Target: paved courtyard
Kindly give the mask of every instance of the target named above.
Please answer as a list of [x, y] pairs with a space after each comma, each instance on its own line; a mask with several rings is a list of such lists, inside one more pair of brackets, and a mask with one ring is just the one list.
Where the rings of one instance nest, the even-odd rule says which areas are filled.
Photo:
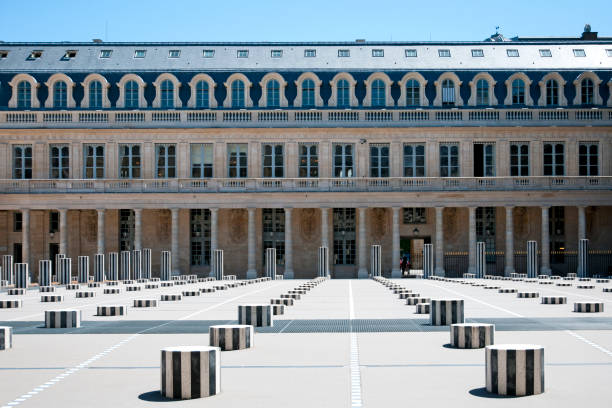
[[[444, 406], [497, 407], [517, 406], [540, 407], [608, 407], [612, 398], [612, 321], [611, 294], [601, 291], [612, 283], [594, 283], [596, 289], [578, 289], [576, 280], [570, 288], [517, 281], [481, 281], [507, 288], [537, 291], [542, 295], [567, 296], [567, 305], [542, 305], [540, 298], [518, 299], [515, 293], [504, 293], [456, 282], [398, 278], [397, 283], [427, 298], [464, 298], [466, 322], [491, 322], [496, 325], [495, 343], [531, 343], [545, 346], [545, 394], [518, 398], [500, 398], [485, 392], [484, 349], [465, 350], [449, 348], [449, 327], [430, 327], [427, 315], [415, 314], [415, 309], [375, 280], [328, 280], [315, 287], [275, 319], [273, 328], [257, 329], [254, 349], [222, 353], [222, 393], [211, 398], [173, 402], [160, 397], [160, 349], [167, 346], [208, 345], [208, 326], [236, 322], [239, 304], [266, 303], [305, 281], [287, 280], [265, 282], [189, 297], [177, 302], [159, 302], [156, 308], [134, 309], [133, 299], [157, 299], [162, 294], [215, 285], [210, 282], [108, 295], [102, 294], [102, 288], [89, 289], [97, 292], [94, 298], [76, 299], [73, 291], [58, 288], [56, 294], [66, 295], [63, 303], [41, 303], [38, 289], [30, 289], [25, 296], [0, 295], [0, 299], [24, 299], [22, 309], [0, 309], [0, 325], [14, 326], [14, 348], [0, 352], [0, 407], [135, 407], [139, 406], [280, 407], [349, 407]], [[84, 313], [81, 329], [43, 329], [43, 310], [78, 307]], [[95, 317], [97, 305], [117, 304], [130, 306], [126, 317]], [[573, 301], [594, 300], [606, 302], [604, 313], [573, 313]]]

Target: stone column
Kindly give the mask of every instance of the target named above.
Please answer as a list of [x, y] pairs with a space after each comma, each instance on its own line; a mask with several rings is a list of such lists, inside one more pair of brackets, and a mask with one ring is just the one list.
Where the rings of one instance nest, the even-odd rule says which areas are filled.
[[105, 209], [97, 209], [98, 222], [97, 223], [97, 254], [105, 254]]
[[359, 225], [358, 229], [359, 233], [358, 240], [358, 278], [368, 278], [368, 271], [366, 263], [366, 212], [367, 208], [361, 206], [358, 210]]
[[550, 260], [550, 248], [549, 225], [549, 207], [544, 205], [541, 209], [541, 269], [540, 267], [541, 274], [547, 275], [551, 275]]
[[580, 239], [586, 239], [586, 221], [585, 208], [587, 208], [583, 206], [579, 206], [578, 208], [577, 206], [578, 212], [578, 243]]
[[391, 278], [401, 278], [401, 270], [399, 266], [399, 261], [401, 256], [400, 251], [400, 207], [392, 207], [392, 265]]
[[[22, 209], [22, 262], [28, 264], [29, 264], [30, 252], [30, 209]], [[33, 273], [33, 267], [30, 268], [30, 273]]]
[[211, 224], [211, 265], [209, 276], [214, 276], [213, 257], [214, 251], [218, 249], [218, 214], [219, 208], [210, 208]]
[[323, 246], [329, 248], [329, 209], [327, 208], [321, 208], [321, 246]]
[[284, 279], [293, 279], [294, 277], [293, 263], [292, 244], [292, 208], [285, 208], [285, 264]]
[[444, 265], [444, 252], [443, 229], [443, 213], [444, 207], [435, 207], [436, 217], [435, 242], [435, 265], [434, 274], [437, 276], [445, 276]]
[[68, 258], [67, 251], [67, 209], [59, 209], [60, 221], [60, 242], [59, 253], [64, 255]]
[[[142, 250], [142, 209], [134, 209], [135, 219], [135, 224], [134, 245], [134, 249], [137, 250]], [[174, 224], [173, 227], [174, 229]]]
[[179, 264], [180, 259], [179, 252], [179, 208], [171, 208], [171, 249], [172, 257], [171, 255], [172, 263], [172, 275], [180, 275]]
[[514, 245], [513, 222], [513, 206], [505, 206], [506, 216], [506, 220], [505, 243], [505, 268], [504, 272], [505, 276], [510, 276], [510, 274], [515, 272], [514, 263]]
[[248, 208], [248, 260], [247, 279], [253, 279], [257, 277], [256, 262], [256, 249], [255, 228], [255, 224], [256, 208]]
[[469, 207], [469, 235], [468, 239], [469, 251], [469, 260], [468, 273], [476, 274], [476, 247], [477, 243], [476, 232], [476, 207]]

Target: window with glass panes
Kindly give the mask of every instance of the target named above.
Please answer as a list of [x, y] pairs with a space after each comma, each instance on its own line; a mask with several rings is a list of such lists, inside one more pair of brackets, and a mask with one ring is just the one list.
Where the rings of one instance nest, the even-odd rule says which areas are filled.
[[370, 144], [370, 177], [389, 177], [389, 144]]
[[92, 81], [89, 85], [89, 108], [94, 109], [100, 109], [103, 107], [102, 100], [102, 84], [98, 81]]
[[418, 81], [414, 79], [411, 79], [406, 82], [406, 106], [420, 106], [420, 85]]
[[481, 79], [477, 81], [477, 85], [476, 104], [479, 105], [489, 105], [489, 83], [485, 79]]
[[355, 208], [333, 208], [333, 241], [334, 239], [333, 258], [334, 264], [339, 265], [354, 265], [356, 256], [355, 231], [356, 212]]
[[49, 214], [49, 233], [55, 233], [59, 231], [59, 212], [57, 211], [50, 211]]
[[240, 109], [245, 108], [245, 89], [244, 82], [240, 80], [233, 81], [231, 86], [232, 98], [232, 108], [236, 109]]
[[126, 82], [124, 92], [125, 90], [125, 108], [139, 108], [139, 84], [135, 81], [131, 80]]
[[594, 87], [593, 82], [591, 79], [587, 78], [581, 82], [581, 104], [585, 105], [589, 105], [593, 104]]
[[284, 163], [283, 144], [262, 144], [263, 164], [263, 177], [284, 177]]
[[206, 209], [192, 209], [190, 212], [190, 239], [191, 265], [195, 266], [210, 265], [211, 253], [211, 241], [210, 237], [211, 233], [211, 223], [210, 210]]
[[474, 177], [493, 177], [496, 175], [495, 168], [495, 145], [491, 143], [474, 143], [474, 158], [473, 162], [474, 170]]
[[475, 216], [476, 220], [476, 238], [478, 242], [485, 242], [486, 263], [492, 263], [496, 262], [495, 253], [496, 217], [496, 207], [477, 207]]
[[135, 215], [133, 210], [127, 209], [120, 209], [119, 212], [119, 247], [120, 251], [130, 251], [134, 249], [135, 233]]
[[156, 178], [172, 178], [176, 177], [176, 145], [172, 144], [155, 144], [156, 158]]
[[598, 156], [599, 154], [598, 143], [579, 143], [579, 176], [599, 176], [598, 165]]
[[459, 177], [459, 146], [456, 144], [442, 144], [439, 149], [440, 155], [440, 177]]
[[565, 207], [559, 206], [553, 206], [548, 209], [549, 215], [549, 226], [550, 248], [550, 259], [551, 263], [564, 263], [565, 247]]
[[228, 154], [228, 178], [246, 178], [248, 174], [247, 162], [248, 156], [248, 144], [228, 144], [227, 148]]
[[557, 81], [551, 79], [546, 82], [546, 106], [557, 106], [559, 103], [559, 87]]
[[190, 147], [191, 169], [191, 178], [209, 178], [213, 177], [213, 144], [191, 144]]
[[385, 107], [386, 103], [386, 87], [384, 81], [377, 79], [372, 82], [371, 107]]
[[84, 178], [89, 179], [99, 179], [104, 178], [105, 172], [105, 149], [104, 145], [98, 144], [93, 144], [89, 145], [84, 145]]
[[427, 224], [426, 215], [426, 208], [414, 207], [416, 208], [403, 208], [403, 224]]
[[334, 168], [334, 177], [338, 177], [342, 178], [349, 177], [353, 177], [353, 154], [354, 146], [351, 144], [334, 144], [333, 146], [334, 154], [333, 152]]
[[512, 104], [525, 104], [525, 84], [523, 80], [519, 79], [515, 79], [512, 83]]
[[137, 144], [121, 144], [119, 147], [119, 178], [141, 178], [141, 146]]
[[337, 83], [337, 107], [342, 108], [348, 108], [350, 105], [350, 87], [349, 82], [345, 79], [340, 79]]
[[21, 232], [23, 227], [23, 220], [22, 213], [19, 211], [14, 211], [13, 214], [13, 232]]
[[307, 108], [315, 108], [315, 82], [311, 79], [307, 79], [302, 82], [302, 107]]
[[209, 108], [209, 85], [207, 81], [202, 80], [197, 82], [196, 89], [196, 108], [205, 109]]
[[510, 148], [510, 176], [519, 177], [524, 177], [529, 176], [529, 143], [511, 143]]
[[31, 84], [26, 81], [22, 81], [18, 83], [17, 90], [17, 107], [24, 109], [31, 109]]
[[174, 108], [174, 84], [169, 80], [164, 80], [161, 84], [161, 108], [169, 109]]
[[266, 253], [267, 248], [276, 248], [276, 261], [277, 265], [285, 265], [285, 216], [284, 209], [269, 209], [264, 208], [262, 211], [262, 218], [263, 224], [262, 228], [263, 254], [262, 258], [265, 265]]
[[445, 79], [442, 83], [442, 106], [455, 106], [455, 86], [453, 80]]
[[318, 155], [318, 147], [317, 143], [309, 144], [304, 143], [299, 145], [299, 160], [298, 177], [303, 178], [315, 178], [319, 176], [318, 167], [319, 162]]
[[67, 84], [63, 81], [56, 81], [53, 86], [53, 107], [60, 109], [67, 107]]
[[55, 179], [66, 179], [70, 177], [69, 174], [70, 167], [69, 166], [69, 160], [70, 156], [69, 151], [69, 145], [50, 145], [50, 178]]
[[266, 89], [266, 106], [269, 108], [280, 108], [280, 86], [277, 80], [273, 79], [267, 82]]
[[29, 145], [19, 145], [17, 146], [13, 146], [13, 179], [32, 179], [32, 147]]
[[565, 173], [564, 146], [564, 144], [560, 143], [545, 143], [543, 149], [543, 176], [563, 176]]
[[403, 147], [403, 177], [425, 177], [425, 145], [419, 144], [405, 144]]

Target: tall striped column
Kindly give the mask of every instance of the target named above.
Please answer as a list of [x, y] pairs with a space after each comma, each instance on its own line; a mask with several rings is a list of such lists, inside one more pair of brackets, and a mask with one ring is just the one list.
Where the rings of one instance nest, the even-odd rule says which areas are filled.
[[49, 260], [39, 260], [39, 278], [38, 280], [39, 286], [51, 286], [51, 278], [52, 262]]
[[66, 258], [64, 257], [59, 259], [58, 280], [60, 284], [65, 285], [71, 284], [71, 258]]
[[87, 283], [89, 279], [89, 257], [87, 256], [78, 256], [78, 282], [81, 283]]
[[119, 280], [119, 257], [117, 252], [110, 252], [108, 256], [109, 258], [108, 272], [107, 279], [111, 281], [115, 281]]
[[320, 246], [318, 253], [318, 277], [327, 277], [329, 274], [329, 267], [328, 246]]
[[66, 257], [65, 254], [59, 253], [61, 254], [56, 254], [55, 259], [55, 280], [59, 282], [60, 278], [59, 280], [60, 261], [61, 259]]
[[142, 277], [142, 251], [137, 249], [132, 251], [132, 274], [131, 278], [134, 279], [141, 279]]
[[377, 276], [381, 276], [381, 246], [379, 245], [372, 245], [371, 248], [371, 263], [370, 272], [372, 277]]
[[219, 281], [223, 280], [224, 276], [224, 257], [223, 250], [215, 249], [212, 254], [212, 265], [214, 276]]
[[589, 262], [588, 249], [589, 239], [580, 239], [578, 249], [578, 268], [577, 272], [578, 276], [584, 278], [588, 277], [589, 271]]
[[2, 260], [2, 269], [3, 273], [2, 280], [6, 280], [7, 281], [9, 285], [13, 284], [13, 256], [11, 255], [3, 255]]
[[538, 274], [538, 258], [537, 251], [538, 253], [537, 245], [537, 241], [529, 240], [531, 241], [527, 241], [527, 272], [528, 278], [537, 278]]
[[423, 249], [423, 268], [424, 278], [428, 278], [433, 275], [433, 244], [424, 244]]
[[146, 248], [142, 250], [142, 278], [147, 279], [151, 279], [152, 251], [150, 248]]
[[130, 280], [131, 278], [130, 267], [131, 269], [131, 259], [130, 255], [131, 255], [130, 251], [121, 251], [120, 255], [121, 259], [121, 264], [120, 275], [119, 280]]
[[486, 274], [486, 265], [485, 242], [477, 242], [476, 247], [476, 277], [482, 279]]
[[103, 282], [105, 279], [105, 275], [104, 254], [95, 254], [94, 257], [94, 281], [97, 282]]
[[15, 284], [15, 288], [27, 288], [29, 283], [29, 278], [28, 263], [15, 263], [14, 266]]
[[266, 275], [268, 277], [272, 280], [274, 280], [276, 276], [276, 248], [267, 248], [266, 251], [266, 257], [265, 261]]
[[171, 265], [172, 259], [171, 261], [172, 256], [170, 251], [162, 251], [161, 254], [161, 264], [160, 277], [162, 281], [169, 281], [171, 278]]

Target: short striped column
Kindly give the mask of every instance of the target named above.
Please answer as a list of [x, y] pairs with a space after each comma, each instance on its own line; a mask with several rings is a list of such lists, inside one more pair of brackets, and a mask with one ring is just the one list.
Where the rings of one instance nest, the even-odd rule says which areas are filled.
[[328, 247], [324, 246], [320, 246], [318, 252], [318, 277], [325, 277], [329, 276], [329, 252]]
[[46, 287], [51, 285], [51, 276], [52, 264], [50, 260], [39, 260], [39, 271], [38, 282], [40, 287]]
[[604, 302], [579, 301], [574, 303], [574, 312], [581, 313], [598, 313], [604, 311]]
[[566, 304], [567, 302], [567, 297], [563, 296], [542, 296], [541, 301], [542, 304]]
[[464, 349], [469, 349], [482, 348], [494, 344], [494, 335], [495, 327], [493, 324], [473, 323], [461, 323], [459, 324], [452, 324], [450, 330], [450, 343], [452, 347]]
[[238, 305], [238, 323], [244, 325], [252, 325], [256, 327], [273, 326], [273, 322], [272, 305]]
[[96, 293], [97, 292], [91, 291], [78, 291], [75, 293], [75, 297], [78, 298], [90, 298], [95, 297]]
[[370, 262], [371, 260], [370, 272], [371, 276], [381, 276], [381, 245], [371, 245], [371, 255]]
[[217, 347], [195, 346], [182, 346], [178, 347], [168, 347], [161, 350], [161, 384], [160, 391], [163, 397], [174, 399], [192, 399], [212, 396], [221, 393], [221, 380], [220, 376], [221, 364], [221, 350]]
[[94, 281], [97, 282], [103, 282], [105, 279], [105, 269], [104, 254], [95, 254], [94, 257]]
[[517, 295], [518, 298], [537, 298], [539, 297], [539, 293], [537, 292], [518, 292]]
[[62, 302], [63, 300], [63, 295], [42, 295], [41, 298], [41, 302]]
[[10, 285], [14, 283], [13, 280], [13, 256], [11, 255], [3, 255], [2, 258], [2, 276], [1, 280], [7, 281], [7, 284]]
[[276, 276], [276, 248], [267, 248], [266, 251], [265, 265], [266, 275], [270, 280], [274, 280]]
[[130, 280], [131, 278], [131, 255], [130, 251], [121, 251], [120, 256], [121, 267], [120, 272], [119, 280]]
[[433, 275], [434, 268], [433, 249], [433, 244], [424, 244], [423, 251], [423, 277], [428, 278]]
[[67, 285], [71, 284], [71, 258], [66, 258], [64, 257], [59, 259], [59, 263], [58, 278], [59, 283], [63, 285]]
[[55, 292], [56, 288], [53, 286], [39, 286], [39, 292], [44, 293], [48, 293]]
[[510, 345], [495, 345], [487, 346], [485, 354], [486, 366], [486, 388], [488, 392], [499, 395], [522, 396], [535, 395], [543, 393], [545, 389], [544, 374], [544, 347], [536, 345], [508, 344]]
[[78, 256], [78, 282], [81, 283], [87, 283], [89, 279], [89, 257], [87, 256]]
[[81, 311], [73, 309], [67, 309], [63, 310], [49, 310], [45, 311], [45, 328], [76, 328], [80, 327], [81, 315]]
[[529, 240], [531, 241], [527, 241], [527, 274], [528, 278], [534, 278], [538, 277], [538, 256], [537, 241]]
[[110, 252], [108, 255], [109, 264], [108, 267], [108, 272], [107, 279], [110, 281], [118, 281], [119, 279], [119, 256], [117, 252]]
[[160, 300], [163, 301], [178, 301], [182, 300], [182, 295], [180, 294], [163, 294], [160, 296]]
[[476, 247], [476, 277], [482, 279], [486, 274], [486, 265], [485, 242], [477, 242]]
[[212, 254], [212, 261], [213, 275], [215, 279], [220, 281], [224, 279], [224, 255], [223, 250], [215, 249]]
[[134, 299], [133, 306], [134, 307], [138, 308], [143, 307], [157, 307], [157, 300], [155, 299]]
[[24, 302], [20, 299], [16, 300], [0, 300], [0, 309], [9, 308], [21, 308], [23, 303], [21, 302]]
[[171, 259], [172, 255], [170, 251], [163, 251], [162, 250], [161, 255], [160, 277], [162, 281], [170, 281], [171, 279], [171, 264], [172, 260]]
[[464, 323], [464, 301], [461, 299], [432, 299], [430, 302], [431, 307], [430, 318], [430, 324], [434, 326], [444, 325], [448, 325], [456, 323]]
[[13, 331], [12, 327], [6, 326], [0, 326], [0, 350], [4, 350], [12, 348], [13, 340], [12, 342], [12, 337]]
[[210, 346], [219, 347], [223, 351], [229, 351], [246, 349], [254, 346], [254, 327], [251, 325], [217, 325], [209, 327], [209, 340]]
[[142, 250], [142, 278], [145, 279], [150, 279], [151, 277], [152, 263], [152, 251], [150, 248], [146, 248]]
[[430, 303], [418, 303], [416, 306], [416, 314], [429, 314], [430, 312]]
[[141, 250], [133, 250], [132, 253], [132, 268], [131, 279], [138, 280], [136, 279], [141, 279], [142, 275], [142, 254]]
[[589, 275], [589, 258], [588, 254], [589, 240], [587, 239], [580, 239], [578, 249], [578, 269], [577, 271], [578, 277], [585, 278]]
[[102, 305], [97, 307], [97, 316], [122, 316], [127, 314], [127, 307], [123, 305]]
[[61, 259], [66, 257], [65, 254], [56, 254], [55, 259], [55, 272], [56, 276], [55, 278], [57, 282], [60, 282], [59, 272], [60, 270], [60, 261]]
[[121, 290], [122, 289], [116, 288], [104, 288], [103, 293], [106, 294], [120, 294]]
[[14, 268], [15, 282], [15, 288], [19, 288], [26, 289], [29, 284], [29, 269], [27, 263], [15, 263], [13, 267]]

